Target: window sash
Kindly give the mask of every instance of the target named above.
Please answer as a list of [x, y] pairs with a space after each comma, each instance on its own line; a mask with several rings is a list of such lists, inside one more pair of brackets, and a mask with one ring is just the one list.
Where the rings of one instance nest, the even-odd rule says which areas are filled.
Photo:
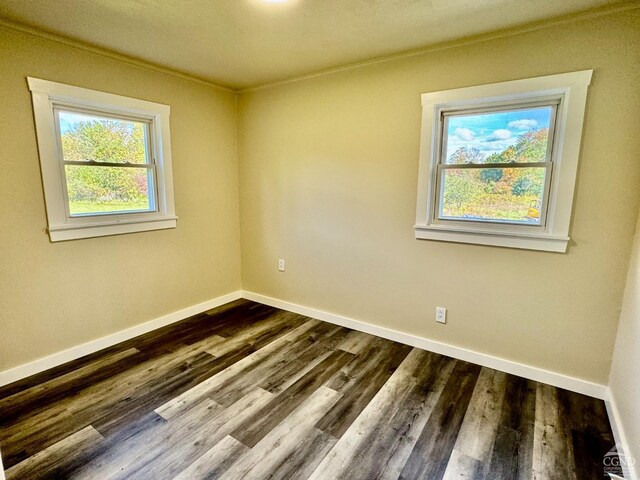
[[[489, 225], [507, 225], [526, 230], [538, 230], [546, 228], [550, 200], [550, 193], [556, 147], [556, 125], [559, 107], [561, 100], [555, 97], [533, 101], [486, 104], [476, 107], [450, 108], [440, 111], [438, 130], [439, 129], [437, 149], [438, 153], [437, 162], [435, 166], [435, 179], [433, 193], [433, 208], [431, 221], [435, 224], [460, 225], [478, 224]], [[496, 163], [490, 164], [484, 163], [450, 164], [446, 163], [446, 140], [448, 133], [449, 117], [470, 115], [474, 114], [508, 112], [532, 108], [536, 107], [552, 107], [550, 119], [546, 153], [544, 162], [520, 162]], [[530, 168], [545, 167], [545, 180], [540, 212], [540, 222], [536, 224], [529, 224], [507, 220], [462, 218], [448, 218], [442, 216], [444, 189], [444, 172], [449, 169], [479, 169]]]
[[[93, 217], [103, 217], [129, 215], [137, 215], [139, 214], [146, 215], [160, 212], [159, 211], [157, 196], [153, 188], [156, 181], [156, 170], [153, 168], [146, 168], [146, 174], [148, 190], [147, 198], [147, 202], [150, 208], [119, 210], [95, 211], [76, 213], [71, 213], [71, 203], [67, 200], [66, 207], [68, 211], [69, 218], [74, 220], [87, 217], [90, 219]], [[93, 167], [93, 165], [82, 164], [81, 166], [89, 166]], [[65, 169], [65, 175], [67, 173]]]
[[559, 99], [551, 101], [547, 100], [543, 101], [512, 103], [500, 106], [486, 106], [475, 108], [468, 108], [457, 110], [452, 110], [448, 109], [440, 112], [440, 119], [439, 126], [440, 132], [438, 150], [438, 164], [447, 164], [446, 159], [446, 152], [449, 123], [449, 118], [453, 116], [463, 116], [484, 113], [497, 113], [510, 112], [538, 107], [552, 107], [552, 112], [550, 116], [549, 132], [547, 142], [547, 149], [545, 155], [546, 161], [552, 161], [552, 157], [554, 152], [555, 132], [558, 113]]
[[[435, 189], [435, 207], [432, 221], [435, 223], [454, 224], [461, 222], [461, 224], [477, 223], [486, 224], [513, 225], [525, 228], [529, 227], [535, 229], [545, 228], [546, 226], [550, 192], [551, 180], [554, 166], [552, 162], [534, 162], [530, 163], [520, 163], [480, 164], [437, 164], [437, 169]], [[475, 169], [479, 170], [493, 168], [493, 169], [516, 168], [545, 168], [545, 177], [540, 212], [540, 221], [536, 224], [530, 224], [516, 221], [493, 219], [461, 218], [442, 217], [442, 210], [444, 199], [444, 174], [446, 170], [465, 169]]]
[[[71, 104], [59, 103], [54, 103], [53, 106], [55, 129], [59, 148], [59, 157], [62, 162], [68, 162], [64, 160], [61, 139], [62, 135], [60, 127], [60, 112], [69, 112], [83, 114], [100, 118], [106, 118], [145, 124], [145, 164], [137, 164], [130, 162], [115, 162], [117, 166], [132, 165], [147, 165], [156, 163], [155, 153], [153, 148], [155, 143], [154, 132], [155, 131], [153, 119], [142, 117], [127, 115], [106, 110], [83, 108]], [[85, 162], [89, 162], [93, 161], [97, 164], [104, 164], [107, 162], [97, 162], [93, 160], [86, 160]]]
[[[154, 144], [154, 123], [152, 119], [115, 113], [106, 110], [82, 108], [64, 103], [54, 103], [53, 108], [55, 132], [58, 149], [58, 156], [63, 186], [62, 191], [64, 199], [64, 206], [67, 219], [73, 219], [89, 217], [122, 216], [153, 214], [159, 213], [158, 197], [159, 193], [157, 165], [153, 148]], [[145, 124], [145, 163], [121, 162], [101, 162], [93, 160], [73, 161], [65, 160], [62, 147], [62, 138], [59, 115], [60, 111], [79, 113], [97, 117], [136, 122]], [[91, 212], [79, 214], [72, 214], [70, 210], [70, 203], [68, 191], [68, 186], [65, 165], [122, 168], [143, 168], [149, 171], [146, 176], [151, 178], [148, 194], [149, 203], [152, 208], [141, 210], [110, 211], [102, 212]]]

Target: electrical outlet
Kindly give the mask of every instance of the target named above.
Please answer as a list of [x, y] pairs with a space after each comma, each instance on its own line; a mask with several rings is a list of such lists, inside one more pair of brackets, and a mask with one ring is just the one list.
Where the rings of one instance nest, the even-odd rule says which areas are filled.
[[436, 322], [444, 324], [446, 324], [446, 312], [447, 312], [446, 308], [442, 307], [436, 307]]
[[280, 272], [284, 272], [285, 270], [285, 260], [283, 259], [279, 259], [278, 262], [278, 269]]

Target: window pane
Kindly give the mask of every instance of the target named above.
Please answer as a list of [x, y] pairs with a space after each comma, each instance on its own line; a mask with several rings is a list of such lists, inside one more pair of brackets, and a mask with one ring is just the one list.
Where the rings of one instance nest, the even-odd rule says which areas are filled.
[[153, 173], [152, 169], [143, 168], [65, 165], [70, 215], [80, 215], [134, 211], [151, 211], [155, 210]]
[[440, 213], [440, 219], [493, 221], [502, 221], [537, 225], [541, 223], [541, 209], [544, 191], [546, 169], [542, 166], [533, 168], [486, 168], [444, 169], [443, 174]]
[[60, 130], [63, 159], [67, 161], [89, 161], [119, 163], [129, 162], [138, 164], [149, 163], [150, 156], [147, 151], [148, 123], [121, 119], [102, 117], [85, 113], [58, 110], [58, 118]]
[[444, 158], [448, 164], [482, 163], [539, 162], [546, 161], [549, 128], [554, 110], [554, 106], [545, 106], [517, 110], [447, 116], [447, 123]]

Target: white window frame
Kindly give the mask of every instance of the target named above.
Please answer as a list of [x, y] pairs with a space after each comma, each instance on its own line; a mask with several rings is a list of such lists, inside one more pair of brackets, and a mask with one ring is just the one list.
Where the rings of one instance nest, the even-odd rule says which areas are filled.
[[[422, 93], [422, 122], [415, 232], [416, 239], [434, 240], [556, 252], [565, 252], [570, 239], [569, 233], [587, 93], [593, 70], [582, 71], [427, 93]], [[545, 195], [546, 201], [541, 213], [544, 217], [538, 225], [498, 222], [438, 219], [438, 176], [443, 136], [444, 114], [448, 112], [487, 108], [499, 110], [512, 107], [517, 108], [535, 102], [557, 102], [555, 121], [552, 135], [550, 175], [546, 176]]]
[[[166, 105], [35, 78], [27, 77], [32, 97], [47, 216], [49, 238], [53, 242], [172, 228], [176, 228], [177, 218], [175, 214], [171, 157], [170, 127], [169, 123], [170, 107]], [[149, 123], [149, 145], [155, 172], [155, 210], [140, 212], [117, 212], [92, 215], [70, 216], [68, 206], [66, 180], [64, 172], [59, 130], [55, 111], [64, 108], [81, 110], [90, 114], [110, 116]]]

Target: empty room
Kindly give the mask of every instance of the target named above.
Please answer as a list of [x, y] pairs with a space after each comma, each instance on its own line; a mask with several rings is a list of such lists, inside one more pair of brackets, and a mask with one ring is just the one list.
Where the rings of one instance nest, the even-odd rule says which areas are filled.
[[0, 480], [69, 479], [557, 480], [640, 479], [640, 2], [607, 0], [0, 0], [0, 219]]

